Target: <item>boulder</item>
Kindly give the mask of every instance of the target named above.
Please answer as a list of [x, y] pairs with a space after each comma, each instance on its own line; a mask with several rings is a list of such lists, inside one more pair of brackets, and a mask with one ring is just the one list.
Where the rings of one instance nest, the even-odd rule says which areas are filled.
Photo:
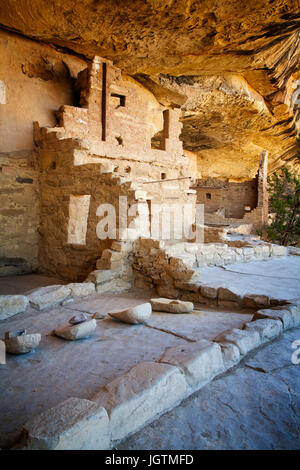
[[60, 327], [54, 330], [54, 334], [57, 336], [67, 340], [76, 340], [84, 338], [89, 336], [95, 331], [97, 324], [95, 319], [87, 321], [74, 325], [67, 324]]
[[6, 337], [4, 341], [6, 348], [6, 352], [13, 354], [24, 354], [29, 352], [38, 347], [41, 340], [41, 334], [38, 333], [34, 334], [20, 334], [16, 336], [11, 336], [10, 337], [11, 333], [6, 333]]
[[172, 313], [190, 313], [194, 310], [194, 306], [192, 302], [177, 300], [173, 300], [166, 298], [158, 298], [156, 299], [150, 299], [151, 304], [154, 311], [158, 311]]
[[151, 303], [145, 303], [137, 306], [133, 307], [120, 311], [109, 312], [109, 315], [114, 318], [123, 322], [133, 324], [138, 324], [146, 322], [151, 316], [152, 312]]
[[25, 311], [27, 307], [29, 302], [27, 297], [23, 295], [0, 295], [0, 320], [5, 320], [10, 317], [17, 314]]

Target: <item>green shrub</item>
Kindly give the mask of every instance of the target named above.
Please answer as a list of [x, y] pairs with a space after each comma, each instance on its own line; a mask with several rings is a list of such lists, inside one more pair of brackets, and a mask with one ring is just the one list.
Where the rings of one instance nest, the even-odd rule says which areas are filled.
[[269, 211], [274, 214], [274, 218], [270, 224], [266, 229], [267, 236], [270, 241], [284, 245], [296, 245], [300, 239], [300, 183], [299, 176], [294, 172], [290, 172], [287, 168], [283, 168], [280, 174], [275, 173], [270, 177], [268, 178], [269, 188]]

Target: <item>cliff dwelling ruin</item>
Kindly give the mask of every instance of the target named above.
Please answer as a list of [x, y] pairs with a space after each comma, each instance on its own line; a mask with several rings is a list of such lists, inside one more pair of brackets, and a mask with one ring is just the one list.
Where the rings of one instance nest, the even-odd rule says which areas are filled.
[[[164, 412], [179, 409], [183, 400], [197, 391], [198, 396], [223, 377], [251, 367], [258, 373], [262, 366], [251, 366], [250, 352], [260, 347], [258, 354], [289, 338], [299, 339], [300, 313], [299, 244], [284, 247], [267, 239], [263, 232], [274, 217], [269, 206], [268, 177], [286, 167], [299, 175], [300, 43], [299, 1], [213, 2], [148, 0], [144, 2], [80, 2], [8, 0], [0, 8], [0, 346], [1, 401], [0, 448], [7, 449], [107, 450], [116, 448], [135, 449], [156, 432], [149, 424], [157, 419], [162, 431], [158, 438], [161, 448], [234, 448], [235, 439], [216, 438], [209, 443], [203, 431], [196, 445], [191, 437], [166, 443]], [[299, 448], [299, 424], [298, 435], [292, 430], [279, 444], [273, 434], [261, 442], [244, 438], [246, 448]], [[241, 429], [229, 428], [228, 435], [240, 435], [250, 424], [240, 415]], [[290, 408], [281, 419], [295, 421]], [[221, 426], [217, 412], [211, 426]], [[142, 431], [140, 444], [136, 433]]]

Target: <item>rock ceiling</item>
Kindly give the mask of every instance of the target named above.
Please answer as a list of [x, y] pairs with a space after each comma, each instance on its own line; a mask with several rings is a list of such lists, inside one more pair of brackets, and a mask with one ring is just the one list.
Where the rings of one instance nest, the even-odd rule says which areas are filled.
[[84, 0], [77, 2], [70, 0], [5, 0], [0, 7], [0, 19], [1, 27], [73, 52], [83, 55], [88, 59], [97, 54], [110, 59], [127, 73], [133, 76], [150, 90], [164, 106], [182, 106], [183, 140], [185, 149], [197, 155], [198, 169], [202, 176], [211, 176], [239, 179], [255, 176], [257, 169], [259, 154], [263, 148], [269, 151], [271, 171], [287, 163], [293, 167], [300, 166], [296, 154], [295, 140], [298, 127], [299, 108], [295, 102], [296, 90], [300, 85], [300, 5], [298, 0], [170, 0]]

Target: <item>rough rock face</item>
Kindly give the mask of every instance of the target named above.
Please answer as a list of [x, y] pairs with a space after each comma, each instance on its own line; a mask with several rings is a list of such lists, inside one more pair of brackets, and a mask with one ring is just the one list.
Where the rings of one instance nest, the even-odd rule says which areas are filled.
[[[261, 93], [257, 91], [260, 85], [258, 76], [256, 81], [254, 75], [252, 86], [245, 76], [230, 73], [222, 75], [190, 76], [173, 77], [160, 75], [159, 82], [172, 91], [178, 91], [185, 95], [187, 99], [182, 108], [182, 115], [183, 129], [181, 137], [185, 150], [192, 152], [196, 157], [198, 177], [205, 178], [209, 177], [216, 178], [224, 176], [234, 181], [252, 178], [256, 177], [259, 161], [259, 154], [264, 149], [269, 152], [269, 172], [274, 171], [284, 163], [291, 162], [292, 166], [299, 165], [296, 158], [295, 140], [297, 119], [299, 112], [294, 110], [289, 100], [292, 100], [291, 92], [295, 81], [289, 80], [281, 97], [273, 98], [269, 92]], [[274, 85], [270, 85], [270, 92], [277, 89]]]
[[[72, 50], [89, 58], [96, 54], [113, 60], [116, 66], [134, 76], [150, 89], [163, 105], [180, 106], [185, 102], [182, 115], [184, 148], [196, 153], [198, 171], [202, 176], [223, 177], [238, 180], [254, 176], [257, 168], [258, 156], [262, 148], [270, 151], [270, 172], [279, 167], [285, 162], [295, 165], [299, 164], [295, 156], [295, 138], [299, 113], [295, 104], [295, 94], [300, 76], [299, 71], [299, 0], [258, 0], [254, 3], [237, 0], [211, 0], [183, 2], [179, 0], [138, 0], [120, 3], [113, 0], [92, 2], [84, 0], [75, 4], [69, 0], [46, 1], [42, 0], [8, 0], [0, 10], [0, 23], [4, 28], [21, 33], [32, 38]], [[211, 171], [212, 160], [215, 166]]]

